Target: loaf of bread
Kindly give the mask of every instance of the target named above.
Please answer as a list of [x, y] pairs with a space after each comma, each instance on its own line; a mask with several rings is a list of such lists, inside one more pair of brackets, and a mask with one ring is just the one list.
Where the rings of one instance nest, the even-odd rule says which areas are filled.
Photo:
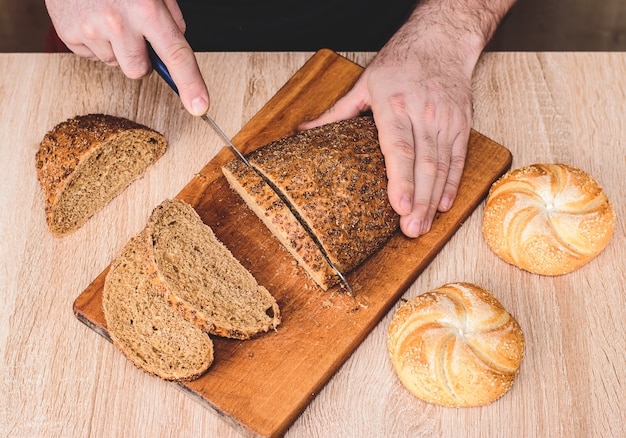
[[122, 191], [134, 180], [144, 174], [145, 170], [162, 156], [166, 149], [166, 140], [161, 134], [147, 127], [123, 118], [100, 114], [91, 114], [72, 118], [57, 125], [45, 135], [36, 154], [36, 168], [39, 181], [45, 193], [46, 200], [45, 209], [48, 226], [54, 235], [63, 235], [73, 232], [84, 224], [88, 219]]
[[535, 164], [510, 171], [493, 184], [487, 197], [483, 223], [483, 234], [490, 248], [506, 262], [533, 273], [552, 276], [568, 273], [582, 266], [598, 255], [608, 244], [612, 236], [615, 224], [615, 214], [613, 208], [602, 189], [589, 174], [577, 168], [562, 164]]
[[240, 194], [247, 205], [264, 223], [273, 234], [292, 255], [314, 281], [325, 290], [339, 282], [338, 276], [327, 261], [320, 249], [294, 215], [288, 207], [259, 175], [240, 160], [234, 160], [222, 169], [231, 187]]
[[469, 407], [486, 405], [496, 400], [511, 388], [518, 373], [524, 350], [524, 337], [519, 324], [503, 307], [491, 293], [476, 285], [465, 283], [451, 283], [416, 297], [402, 305], [393, 316], [388, 332], [388, 349], [392, 363], [403, 385], [417, 397], [429, 403], [451, 407]]
[[[347, 274], [380, 248], [398, 230], [399, 218], [389, 203], [384, 159], [380, 149], [376, 127], [372, 117], [358, 117], [311, 129], [270, 143], [250, 153], [247, 157], [252, 166], [269, 182], [269, 187], [251, 171], [242, 168], [237, 159], [227, 164], [223, 170], [233, 188], [237, 192], [311, 275], [320, 286], [325, 289], [339, 282], [338, 276], [329, 274], [333, 270], [322, 266], [326, 262], [316, 252], [310, 241], [317, 246], [343, 274]], [[271, 195], [269, 189], [281, 192], [281, 197]], [[311, 241], [301, 236], [310, 235]], [[280, 200], [285, 199], [289, 205]]]
[[185, 318], [175, 309], [168, 305], [151, 283], [146, 267], [153, 263], [148, 242], [149, 234], [145, 231], [130, 240], [111, 265], [105, 280], [102, 302], [108, 333], [113, 343], [138, 367], [152, 374], [168, 380], [192, 380], [203, 374], [212, 364], [214, 356], [213, 343], [207, 334]]
[[156, 207], [148, 221], [149, 243], [155, 262], [148, 268], [154, 285], [162, 290], [162, 295], [168, 303], [188, 319], [208, 333], [236, 339], [247, 339], [277, 327], [281, 320], [279, 306], [267, 289], [257, 283], [255, 279], [219, 240], [189, 204], [178, 200], [166, 200]]

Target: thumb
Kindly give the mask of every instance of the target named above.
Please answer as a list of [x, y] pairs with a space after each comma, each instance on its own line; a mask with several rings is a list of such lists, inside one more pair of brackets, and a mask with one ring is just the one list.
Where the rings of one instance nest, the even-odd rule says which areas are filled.
[[315, 119], [303, 123], [298, 126], [298, 130], [304, 130], [330, 123], [355, 117], [370, 109], [370, 100], [369, 95], [366, 91], [365, 87], [361, 86], [361, 81], [358, 81], [352, 89], [345, 95], [337, 101], [327, 110]]

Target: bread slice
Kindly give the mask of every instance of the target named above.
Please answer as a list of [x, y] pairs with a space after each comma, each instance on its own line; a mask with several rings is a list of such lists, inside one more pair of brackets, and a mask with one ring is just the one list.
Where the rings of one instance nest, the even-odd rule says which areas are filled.
[[148, 245], [149, 233], [145, 231], [129, 241], [112, 264], [105, 280], [102, 302], [108, 333], [113, 343], [138, 367], [152, 374], [168, 380], [191, 380], [203, 374], [212, 364], [214, 356], [212, 341], [206, 333], [185, 318], [175, 309], [168, 305], [150, 281], [147, 268], [152, 260]]
[[157, 161], [166, 151], [166, 140], [161, 134], [145, 126], [123, 118], [100, 114], [90, 114], [72, 118], [57, 125], [45, 135], [36, 154], [36, 167], [38, 178], [46, 197], [46, 218], [51, 232], [56, 235], [63, 235], [73, 232], [83, 225], [88, 219], [122, 191], [134, 180], [143, 174], [149, 165]]
[[235, 160], [223, 168], [223, 173], [231, 186], [243, 199], [249, 208], [262, 220], [265, 225], [306, 271], [309, 275], [322, 289], [326, 290], [340, 281], [336, 273], [325, 258], [320, 249], [285, 204], [259, 175], [240, 160]]
[[147, 226], [150, 249], [154, 259], [151, 269], [155, 274], [151, 276], [153, 284], [161, 289], [163, 298], [173, 307], [179, 310], [184, 317], [211, 334], [238, 339], [247, 339], [277, 327], [280, 322], [280, 312], [277, 302], [265, 288], [257, 283], [255, 279], [219, 240], [189, 204], [179, 200], [166, 200], [153, 211]]
[[[307, 246], [304, 240], [294, 242], [290, 236], [309, 233], [318, 247], [343, 274], [347, 274], [380, 248], [398, 229], [399, 217], [388, 202], [386, 170], [373, 118], [365, 116], [332, 123], [272, 142], [250, 153], [247, 157], [252, 166], [270, 182], [273, 189], [280, 191], [295, 215], [286, 215], [280, 219], [275, 218], [276, 211], [285, 212], [285, 207], [276, 207], [281, 201], [263, 202], [264, 196], [253, 191], [258, 185], [252, 172], [242, 172], [240, 164], [235, 160], [224, 166], [223, 171], [235, 191], [250, 205], [257, 205], [253, 210], [268, 224], [271, 231], [287, 247]], [[295, 257], [310, 272], [316, 270], [308, 265], [308, 258]], [[313, 276], [314, 280], [325, 289], [328, 285]], [[283, 220], [292, 221], [288, 226], [276, 226]], [[299, 233], [286, 232], [292, 229], [300, 229]]]

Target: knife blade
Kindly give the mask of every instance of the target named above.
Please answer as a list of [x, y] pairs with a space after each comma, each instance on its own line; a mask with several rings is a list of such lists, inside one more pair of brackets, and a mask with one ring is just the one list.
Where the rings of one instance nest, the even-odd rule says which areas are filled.
[[[350, 296], [354, 296], [353, 291], [342, 272], [336, 267], [319, 241], [313, 232], [304, 221], [296, 210], [292, 206], [286, 196], [278, 187], [250, 163], [247, 159], [236, 147], [224, 132], [209, 114], [205, 113], [204, 115], [200, 116], [203, 120], [209, 123], [230, 149], [245, 165], [251, 169], [269, 185], [276, 194], [285, 204], [316, 244], [326, 261], [339, 278], [341, 284], [347, 291]], [[178, 89], [168, 69], [149, 43], [147, 42], [148, 52], [152, 67], [177, 95], [179, 94]]]
[[[147, 43], [149, 58], [153, 68], [159, 75], [170, 87], [177, 94], [179, 94], [178, 89], [170, 74], [168, 69], [149, 43]], [[200, 116], [203, 120], [209, 123], [234, 154], [240, 159], [249, 167], [253, 168], [246, 158], [235, 146], [230, 139], [208, 113], [203, 114], [205, 115]]]

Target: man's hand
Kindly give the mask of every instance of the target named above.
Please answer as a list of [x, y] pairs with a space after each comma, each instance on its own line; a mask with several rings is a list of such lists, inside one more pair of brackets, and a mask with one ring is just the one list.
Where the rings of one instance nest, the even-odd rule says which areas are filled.
[[92, 60], [100, 60], [110, 66], [119, 66], [127, 77], [135, 79], [144, 77], [150, 73], [151, 67], [147, 54], [146, 41], [150, 42], [152, 46], [168, 68], [178, 88], [182, 103], [189, 112], [195, 115], [203, 115], [209, 108], [209, 95], [195, 59], [194, 53], [184, 37], [185, 23], [179, 7], [175, 0], [46, 0], [46, 5], [53, 24], [60, 38], [70, 50], [79, 55]]
[[388, 177], [388, 194], [391, 205], [400, 216], [400, 228], [408, 237], [417, 237], [429, 231], [437, 211], [446, 211], [450, 209], [457, 194], [463, 170], [472, 120], [472, 99], [471, 78], [476, 62], [497, 24], [515, 0], [433, 0], [420, 3], [406, 23], [389, 41], [366, 68], [354, 87], [329, 110], [316, 119], [299, 126], [304, 129], [356, 116], [371, 109], [377, 126]]

